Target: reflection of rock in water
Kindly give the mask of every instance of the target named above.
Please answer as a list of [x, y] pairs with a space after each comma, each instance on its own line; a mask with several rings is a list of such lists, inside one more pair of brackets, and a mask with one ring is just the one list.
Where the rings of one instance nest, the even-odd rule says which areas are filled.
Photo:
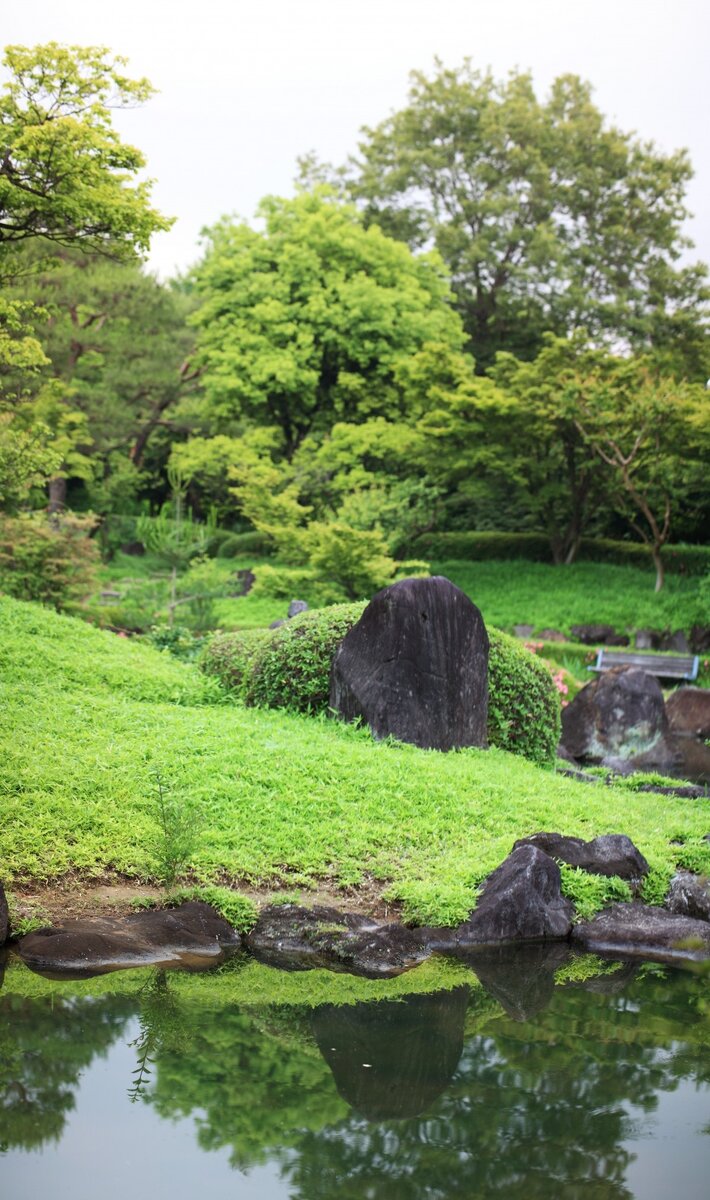
[[494, 947], [468, 953], [463, 959], [476, 974], [485, 990], [499, 1002], [507, 1015], [517, 1021], [527, 1021], [547, 1007], [552, 999], [554, 988], [555, 973], [572, 955], [567, 943], [539, 943], [530, 945]]
[[469, 998], [469, 988], [461, 987], [448, 992], [407, 997], [403, 1000], [361, 1004], [350, 1007], [323, 1006], [313, 1013], [312, 1026], [319, 1048], [330, 1068], [340, 1095], [363, 1117], [372, 1120], [414, 1117], [428, 1109], [449, 1084], [459, 1062], [463, 1045], [464, 1020]]

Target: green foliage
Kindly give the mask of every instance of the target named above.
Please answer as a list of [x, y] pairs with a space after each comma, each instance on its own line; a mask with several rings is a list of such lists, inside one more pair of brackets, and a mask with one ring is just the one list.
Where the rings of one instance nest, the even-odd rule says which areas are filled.
[[[150, 878], [156, 864], [149, 850], [157, 828], [145, 781], [156, 767], [171, 781], [173, 796], [202, 817], [202, 835], [188, 868], [195, 883], [252, 882], [268, 889], [304, 887], [325, 879], [333, 890], [366, 879], [396, 900], [405, 889], [407, 919], [434, 915], [439, 894], [442, 914], [472, 905], [476, 887], [506, 857], [516, 839], [552, 827], [586, 840], [611, 830], [627, 833], [657, 872], [673, 872], [682, 843], [695, 846], [708, 830], [704, 806], [669, 797], [577, 783], [496, 748], [443, 755], [407, 746], [374, 742], [367, 730], [299, 714], [206, 701], [217, 699], [215, 683], [190, 666], [135, 640], [117, 637], [37, 606], [7, 599], [0, 601], [0, 670], [5, 691], [1, 718], [3, 754], [0, 758], [0, 854], [5, 880], [56, 878], [70, 871], [82, 878], [112, 870], [134, 877]], [[359, 987], [386, 986], [361, 981]]]
[[216, 677], [229, 690], [234, 692], [243, 698], [248, 687], [251, 669], [260, 650], [270, 639], [269, 630], [253, 629], [230, 634], [216, 634], [209, 641], [200, 659], [200, 665], [205, 673]]
[[345, 635], [360, 616], [365, 606], [361, 604], [335, 605], [319, 612], [305, 612], [291, 619], [260, 643], [242, 694], [245, 703], [312, 713], [324, 713], [328, 710], [331, 664], [336, 650]]
[[563, 894], [573, 899], [578, 920], [589, 920], [602, 908], [612, 903], [630, 901], [633, 897], [628, 883], [616, 876], [595, 875], [560, 862]]
[[171, 794], [171, 786], [160, 770], [156, 769], [153, 773], [153, 788], [151, 794], [151, 802], [157, 827], [156, 835], [153, 840], [154, 876], [167, 890], [171, 889], [180, 875], [184, 873], [198, 845], [199, 821], [194, 811], [189, 809], [182, 797]]
[[255, 582], [250, 593], [255, 599], [266, 597], [289, 602], [294, 599], [301, 598], [312, 604], [321, 605], [340, 602], [346, 600], [343, 591], [334, 580], [323, 579], [314, 569], [307, 567], [289, 567], [273, 565], [269, 562], [255, 565]]
[[211, 548], [218, 558], [225, 559], [237, 558], [247, 555], [253, 555], [259, 557], [265, 556], [269, 547], [269, 539], [255, 530], [251, 530], [244, 532], [218, 531], [213, 537]]
[[62, 46], [53, 41], [36, 47], [8, 46], [2, 62], [10, 74], [0, 96], [0, 123], [6, 166], [0, 178], [1, 243], [8, 245], [39, 235], [58, 243], [131, 253], [148, 249], [151, 234], [172, 224], [149, 205], [150, 182], [132, 183], [146, 163], [139, 150], [122, 142], [112, 123], [112, 111], [146, 101], [153, 91], [146, 79], [132, 80], [124, 73], [125, 60], [99, 47]]
[[500, 561], [515, 559], [546, 562], [550, 561], [551, 555], [549, 541], [544, 535], [535, 533], [515, 533], [484, 531], [462, 531], [458, 532], [433, 532], [421, 534], [407, 546], [407, 551], [421, 553], [441, 561], [472, 559], [478, 562], [491, 560]]
[[341, 522], [312, 522], [307, 529], [306, 546], [309, 564], [321, 579], [331, 579], [342, 588], [347, 598], [352, 601], [372, 594], [391, 582], [396, 569], [396, 562], [389, 556], [387, 546], [382, 534], [377, 530], [361, 530], [351, 528]]
[[202, 647], [202, 640], [195, 637], [190, 629], [176, 625], [171, 626], [163, 624], [152, 626], [145, 636], [145, 641], [157, 649], [167, 652], [174, 657], [185, 662], [194, 661], [200, 654]]
[[65, 514], [55, 522], [49, 522], [44, 513], [14, 517], [0, 517], [0, 590], [19, 599], [41, 601], [58, 609], [69, 610], [78, 606], [96, 585], [96, 569], [99, 559], [98, 548], [89, 535], [95, 523], [93, 517]]
[[168, 899], [171, 904], [177, 905], [189, 900], [198, 900], [209, 904], [235, 929], [242, 933], [247, 933], [255, 925], [258, 914], [256, 904], [250, 898], [228, 888], [216, 886], [180, 887], [171, 891]]
[[488, 736], [491, 744], [524, 756], [542, 766], [552, 765], [560, 735], [560, 698], [548, 668], [515, 639], [489, 626], [490, 651], [489, 656], [489, 695]]

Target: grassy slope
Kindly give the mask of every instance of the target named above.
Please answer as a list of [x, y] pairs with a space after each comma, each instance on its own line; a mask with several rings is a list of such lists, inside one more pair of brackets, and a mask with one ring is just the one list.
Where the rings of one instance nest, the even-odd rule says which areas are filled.
[[[390, 896], [406, 901], [408, 914], [421, 921], [457, 921], [470, 909], [477, 883], [507, 855], [515, 838], [546, 828], [589, 837], [605, 832], [625, 832], [634, 839], [654, 867], [651, 889], [658, 899], [675, 862], [710, 868], [710, 846], [701, 841], [710, 823], [708, 804], [570, 782], [505, 753], [472, 751], [443, 755], [405, 746], [373, 743], [366, 731], [280, 712], [248, 710], [224, 702], [198, 672], [150, 649], [34, 606], [0, 599], [0, 676], [4, 682], [0, 738], [5, 749], [0, 766], [0, 867], [4, 878], [52, 878], [74, 869], [92, 874], [110, 868], [135, 876], [151, 876], [159, 849], [154, 771], [159, 770], [172, 781], [172, 797], [182, 803], [201, 833], [190, 863], [195, 878], [291, 886], [326, 877], [336, 885], [356, 885], [366, 872], [390, 884]], [[567, 870], [564, 886], [586, 908], [603, 900], [607, 882]]]

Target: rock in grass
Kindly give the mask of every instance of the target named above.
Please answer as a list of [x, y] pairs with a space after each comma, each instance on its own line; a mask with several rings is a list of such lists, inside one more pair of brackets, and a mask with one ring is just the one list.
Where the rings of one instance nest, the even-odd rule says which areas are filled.
[[488, 636], [480, 612], [462, 591], [443, 577], [406, 579], [379, 591], [341, 643], [332, 666], [330, 696], [331, 708], [346, 720], [363, 719], [377, 738], [391, 737], [424, 748], [446, 751], [456, 748], [486, 745], [488, 704]]
[[674, 733], [706, 739], [710, 737], [710, 690], [697, 687], [685, 686], [679, 688], [672, 693], [666, 702], [666, 707], [671, 729]]
[[626, 880], [638, 880], [649, 872], [649, 863], [626, 835], [612, 834], [600, 836], [590, 841], [551, 832], [543, 832], [518, 840], [513, 849], [526, 845], [536, 846], [552, 857], [589, 873], [605, 876], [618, 876]]
[[571, 931], [573, 911], [571, 903], [562, 896], [560, 871], [553, 859], [535, 845], [523, 845], [514, 850], [485, 882], [476, 908], [456, 932], [456, 943], [461, 948], [481, 944], [566, 938]]
[[373, 978], [395, 975], [418, 964], [428, 956], [429, 950], [422, 930], [411, 930], [399, 924], [382, 924], [362, 914], [348, 913], [326, 906], [315, 906], [309, 909], [296, 905], [273, 905], [263, 909], [254, 928], [246, 938], [247, 948], [260, 960], [270, 965], [290, 969], [306, 969], [324, 967]]
[[616, 667], [602, 674], [584, 687], [562, 712], [562, 741], [566, 749], [576, 759], [598, 763], [612, 756], [625, 759], [654, 751], [660, 764], [668, 759], [670, 752], [666, 743], [669, 727], [661, 688], [655, 677], [637, 668], [629, 667]]
[[18, 949], [23, 960], [31, 969], [44, 974], [85, 977], [127, 967], [146, 965], [194, 967], [212, 965], [224, 956], [225, 951], [236, 949], [241, 943], [240, 935], [209, 905], [202, 902], [188, 902], [174, 909], [146, 911], [122, 917], [86, 918], [67, 922], [60, 926], [35, 931], [20, 939]]
[[2, 885], [0, 882], [0, 947], [4, 944], [9, 934], [9, 911], [6, 896]]
[[710, 922], [710, 880], [687, 871], [678, 871], [672, 880], [666, 902], [666, 908], [672, 913]]
[[636, 957], [661, 961], [696, 961], [710, 956], [710, 924], [705, 921], [674, 914], [664, 909], [635, 903], [617, 903], [598, 914], [592, 921], [581, 923], [573, 929], [572, 940], [592, 953], [618, 955], [629, 958]]

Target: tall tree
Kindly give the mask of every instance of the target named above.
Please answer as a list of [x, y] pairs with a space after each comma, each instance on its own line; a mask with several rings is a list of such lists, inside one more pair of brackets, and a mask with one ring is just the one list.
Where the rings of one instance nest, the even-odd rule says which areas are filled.
[[[359, 156], [337, 174], [342, 187], [364, 206], [367, 221], [417, 248], [434, 244], [449, 267], [459, 307], [480, 370], [502, 349], [530, 359], [537, 353], [544, 330], [564, 335], [584, 325], [595, 340], [680, 352], [679, 335], [686, 352], [683, 370], [700, 378], [708, 371], [707, 272], [703, 265], [680, 267], [677, 259], [690, 244], [683, 232], [686, 187], [693, 171], [684, 150], [668, 155], [609, 125], [592, 100], [591, 86], [570, 74], [556, 79], [546, 100], [537, 99], [530, 74], [513, 72], [502, 83], [466, 62], [458, 69], [445, 69], [437, 60], [434, 76], [413, 72], [407, 105], [374, 128], [364, 130]], [[305, 179], [322, 177], [322, 169], [305, 159]]]
[[436, 253], [415, 257], [406, 247], [372, 227], [366, 231], [355, 208], [338, 203], [326, 190], [289, 200], [270, 198], [261, 203], [264, 232], [224, 221], [210, 231], [207, 255], [196, 271], [196, 289], [202, 302], [196, 316], [207, 411], [215, 432], [228, 433], [243, 420], [280, 428], [288, 458], [307, 434], [328, 429], [337, 421], [361, 421], [376, 416], [399, 419], [409, 406], [404, 370], [409, 357], [431, 342], [457, 351], [465, 338], [460, 321], [452, 306], [444, 267]]

